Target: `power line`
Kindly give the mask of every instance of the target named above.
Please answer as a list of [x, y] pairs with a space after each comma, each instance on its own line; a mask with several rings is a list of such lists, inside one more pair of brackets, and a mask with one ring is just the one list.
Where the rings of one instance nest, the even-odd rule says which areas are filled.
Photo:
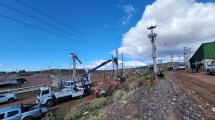
[[[64, 23], [59, 20], [57, 20], [57, 19], [52, 17], [45, 13], [29, 5], [19, 0], [15, 0], [18, 2], [26, 7], [27, 7], [37, 12], [50, 19], [62, 25], [63, 25], [73, 31], [80, 34], [81, 35], [85, 36], [86, 37], [91, 39], [89, 39], [92, 43], [93, 41], [96, 45], [97, 43], [97, 42], [90, 40], [92, 39], [96, 40], [97, 41], [99, 41], [95, 39], [95, 38], [89, 35], [74, 28]], [[100, 41], [101, 42], [106, 45], [103, 41]]]
[[[0, 12], [0, 16], [4, 17], [5, 18], [9, 19], [22, 24], [26, 25], [39, 30], [43, 31], [56, 36], [59, 37], [72, 41], [81, 42], [83, 41], [78, 41], [70, 38], [66, 36], [53, 32], [40, 27], [26, 23], [24, 22], [13, 18], [2, 14]], [[93, 45], [96, 47], [99, 49], [101, 49], [97, 47], [99, 46]]]
[[29, 8], [47, 17], [50, 19], [52, 19], [52, 20], [65, 26], [76, 32], [84, 35], [88, 37], [90, 36], [86, 34], [73, 28], [70, 26], [54, 18], [44, 13], [39, 10], [32, 7], [33, 6], [28, 5], [25, 3], [19, 0], [16, 0], [16, 1]]
[[[22, 21], [18, 20], [8, 16], [1, 14], [1, 16], [14, 21], [27, 25], [37, 29], [51, 34], [62, 38], [74, 41], [83, 43], [87, 43], [87, 42], [79, 41], [75, 40], [63, 35], [56, 33], [40, 27], [26, 23]], [[57, 28], [57, 26], [50, 24], [44, 21], [32, 16], [20, 11], [16, 9], [6, 5], [2, 3], [0, 3], [0, 5], [4, 6], [20, 13], [32, 18], [37, 20], [41, 22], [49, 25], [53, 27]], [[98, 48], [98, 49], [104, 49], [102, 48], [103, 47], [99, 48], [99, 46], [92, 43], [88, 42], [88, 44], [90, 44]]]
[[[23, 24], [34, 28], [40, 30], [51, 34], [65, 39], [72, 40], [73, 42], [73, 39], [70, 38], [59, 34], [54, 32], [52, 32], [43, 28], [32, 25], [19, 20], [13, 18], [2, 14], [0, 12], [0, 16], [1, 16], [8, 19], [12, 20], [16, 22], [21, 23]], [[74, 40], [74, 41], [80, 42], [81, 41]]]
[[[76, 36], [77, 37], [81, 37], [79, 36], [78, 36], [72, 33], [57, 26], [49, 23], [40, 19], [28, 14], [23, 12], [19, 10], [9, 6], [0, 2], [0, 6], [1, 5], [15, 11], [29, 17], [34, 19], [38, 21], [53, 27], [60, 30], [65, 32]], [[83, 38], [82, 36], [81, 38]], [[91, 42], [90, 44], [92, 44]]]

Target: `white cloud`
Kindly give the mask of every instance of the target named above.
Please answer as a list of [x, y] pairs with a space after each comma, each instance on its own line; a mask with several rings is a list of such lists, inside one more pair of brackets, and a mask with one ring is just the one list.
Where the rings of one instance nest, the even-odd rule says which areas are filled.
[[122, 5], [124, 6], [118, 5], [118, 7], [122, 9], [125, 14], [125, 15], [122, 19], [122, 23], [120, 24], [124, 25], [128, 24], [130, 20], [135, 14], [136, 10], [135, 11], [134, 7], [130, 4], [126, 5]]
[[147, 30], [147, 26], [157, 24], [155, 31], [158, 35], [156, 41], [157, 51], [158, 57], [166, 57], [168, 54], [170, 59], [170, 52], [176, 57], [183, 54], [183, 47], [191, 47], [192, 51], [194, 51], [202, 44], [200, 43], [215, 41], [215, 33], [214, 29], [215, 23], [215, 3], [199, 3], [194, 0], [156, 0], [153, 4], [146, 6], [146, 7], [141, 20], [137, 23], [135, 27], [130, 28], [130, 30], [123, 35], [122, 43], [120, 49], [119, 47], [119, 52], [122, 53], [128, 57], [133, 58], [138, 58], [147, 59], [151, 57], [151, 44], [148, 38], [149, 30]]
[[133, 60], [129, 61], [125, 61], [124, 64], [125, 68], [133, 68], [142, 66], [146, 66], [146, 64], [141, 61]]

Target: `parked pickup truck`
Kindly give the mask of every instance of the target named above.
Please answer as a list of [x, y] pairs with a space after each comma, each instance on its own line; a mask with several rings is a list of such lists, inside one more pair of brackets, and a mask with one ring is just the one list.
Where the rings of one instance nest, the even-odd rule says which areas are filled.
[[207, 74], [210, 74], [215, 73], [215, 63], [211, 64], [213, 65], [208, 66], [207, 70]]
[[39, 105], [14, 105], [16, 106], [12, 106], [6, 107], [2, 109], [0, 109], [0, 119], [7, 120], [33, 120], [37, 118], [39, 118], [44, 114], [48, 112], [47, 108], [45, 107], [39, 107]]
[[11, 93], [7, 94], [0, 94], [0, 103], [6, 102], [11, 103], [9, 102], [14, 102], [17, 98], [15, 94]]

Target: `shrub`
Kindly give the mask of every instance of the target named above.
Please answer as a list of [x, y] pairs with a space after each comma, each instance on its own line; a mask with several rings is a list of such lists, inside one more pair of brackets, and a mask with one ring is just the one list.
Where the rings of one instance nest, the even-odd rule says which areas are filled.
[[136, 111], [137, 112], [134, 112], [132, 116], [135, 118], [140, 118], [140, 114]]
[[72, 108], [70, 113], [69, 113], [63, 118], [66, 120], [71, 120], [81, 116], [89, 109], [89, 103], [84, 103], [79, 105], [78, 105]]
[[89, 105], [89, 110], [94, 110], [92, 109], [100, 108], [105, 105], [106, 105], [107, 101], [107, 98], [101, 97], [102, 98], [97, 98], [91, 101]]
[[49, 113], [46, 113], [45, 117], [40, 120], [55, 120], [54, 114], [51, 112], [47, 112]]
[[128, 85], [129, 91], [132, 90], [136, 89], [137, 87], [137, 83], [135, 82], [133, 82]]
[[105, 111], [101, 110], [102, 111], [96, 111], [93, 115], [92, 114], [88, 120], [107, 120], [107, 114], [106, 116]]
[[117, 90], [113, 97], [114, 101], [115, 102], [122, 98], [126, 93], [125, 91], [121, 90]]
[[145, 80], [142, 79], [137, 81], [137, 86], [140, 87], [141, 87], [143, 84], [144, 86]]

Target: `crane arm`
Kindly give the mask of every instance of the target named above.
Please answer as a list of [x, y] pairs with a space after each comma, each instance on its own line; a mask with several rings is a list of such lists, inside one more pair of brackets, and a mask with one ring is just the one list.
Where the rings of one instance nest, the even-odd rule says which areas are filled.
[[93, 72], [99, 68], [107, 64], [112, 61], [114, 60], [110, 59], [108, 60], [107, 60], [94, 68], [90, 70], [81, 77], [81, 81], [83, 86], [85, 87], [85, 78], [92, 72]]
[[80, 60], [77, 55], [75, 57], [81, 65], [82, 65], [86, 72], [88, 72], [87, 68], [85, 66]]

